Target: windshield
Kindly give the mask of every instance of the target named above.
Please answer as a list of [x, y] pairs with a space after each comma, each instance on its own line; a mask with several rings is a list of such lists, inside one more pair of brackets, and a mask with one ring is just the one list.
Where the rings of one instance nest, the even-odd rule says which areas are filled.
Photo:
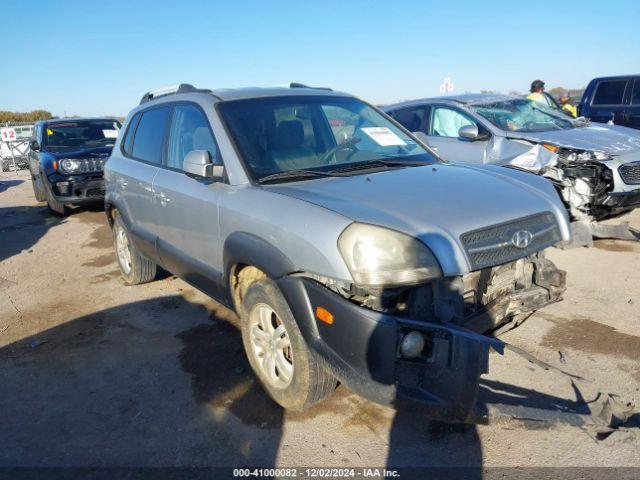
[[329, 173], [349, 169], [354, 172], [362, 167], [381, 168], [382, 162], [393, 163], [394, 167], [420, 162], [434, 163], [435, 158], [375, 109], [354, 98], [319, 96], [291, 96], [229, 101], [220, 104], [219, 110], [247, 167], [258, 180], [268, 176], [285, 176], [287, 172]]
[[45, 146], [49, 149], [75, 149], [97, 147], [113, 146], [121, 126], [120, 122], [113, 120], [93, 120], [89, 121], [66, 121], [58, 123], [51, 123], [46, 125], [43, 137]]
[[502, 130], [520, 132], [542, 132], [556, 130], [564, 130], [574, 128], [572, 122], [562, 115], [557, 113], [544, 105], [527, 99], [514, 99], [492, 103], [476, 105], [471, 107], [474, 111]]

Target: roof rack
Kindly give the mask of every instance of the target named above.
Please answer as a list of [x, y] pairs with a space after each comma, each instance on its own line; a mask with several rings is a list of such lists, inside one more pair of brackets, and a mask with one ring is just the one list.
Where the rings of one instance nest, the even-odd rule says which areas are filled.
[[140, 101], [140, 105], [156, 98], [168, 95], [190, 92], [199, 92], [212, 93], [211, 90], [205, 89], [199, 89], [190, 84], [183, 83], [178, 85], [152, 90], [148, 92], [144, 95]]
[[295, 82], [291, 82], [289, 86], [289, 88], [305, 88], [321, 90], [329, 91], [333, 91], [331, 88], [327, 87], [312, 87], [301, 83]]

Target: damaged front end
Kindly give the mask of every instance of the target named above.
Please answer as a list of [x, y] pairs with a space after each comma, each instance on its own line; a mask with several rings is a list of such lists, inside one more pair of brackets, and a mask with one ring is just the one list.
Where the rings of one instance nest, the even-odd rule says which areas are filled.
[[403, 409], [418, 409], [431, 418], [452, 422], [471, 422], [476, 412], [476, 400], [482, 375], [488, 372], [490, 349], [503, 353], [505, 344], [494, 336], [499, 332], [518, 326], [534, 312], [548, 304], [559, 301], [565, 289], [565, 272], [558, 269], [541, 252], [500, 265], [491, 266], [463, 275], [443, 278], [421, 284], [392, 288], [370, 289], [307, 274], [294, 274], [280, 281], [280, 287], [290, 303], [296, 318], [313, 315], [320, 307], [332, 313], [331, 325], [314, 317], [305, 339], [321, 356], [334, 375], [356, 393], [376, 402]]
[[[610, 238], [626, 240], [640, 240], [640, 232], [630, 228], [629, 224], [608, 225], [600, 223], [600, 221], [629, 211], [640, 206], [640, 166], [640, 162], [625, 163], [605, 153], [579, 150], [542, 143], [533, 145], [531, 149], [511, 160], [508, 166], [536, 173], [550, 179], [553, 183], [568, 211], [572, 222], [573, 240], [568, 246], [591, 246], [594, 238]], [[616, 187], [616, 182], [624, 184], [627, 190], [623, 191]], [[522, 143], [529, 143], [521, 139], [517, 140]], [[633, 189], [637, 183], [638, 189]]]
[[541, 252], [503, 265], [488, 267], [464, 275], [444, 278], [424, 284], [393, 288], [367, 289], [353, 285], [346, 289], [328, 285], [351, 302], [368, 309], [408, 319], [457, 325], [477, 333], [489, 333], [512, 324], [518, 325], [538, 309], [560, 300], [565, 289], [565, 272], [558, 269]]
[[557, 153], [557, 161], [545, 167], [540, 173], [553, 181], [570, 213], [572, 220], [581, 221], [587, 220], [596, 221], [606, 218], [621, 212], [624, 208], [618, 208], [611, 200], [611, 194], [614, 189], [614, 179], [612, 170], [603, 163], [594, 159], [584, 157], [585, 152], [578, 153], [572, 150], [558, 148]]
[[569, 149], [557, 148], [557, 162], [544, 168], [541, 173], [553, 181], [570, 213], [572, 220], [579, 221], [596, 222], [627, 211], [640, 205], [640, 196], [629, 193], [620, 194], [614, 193], [615, 189], [614, 171], [604, 162], [605, 158], [599, 159], [595, 158], [591, 152], [578, 152]]

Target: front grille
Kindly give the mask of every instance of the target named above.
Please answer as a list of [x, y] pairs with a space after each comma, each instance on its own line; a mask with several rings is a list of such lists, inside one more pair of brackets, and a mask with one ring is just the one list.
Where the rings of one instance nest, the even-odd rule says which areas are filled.
[[100, 197], [104, 196], [105, 192], [105, 190], [101, 188], [95, 188], [93, 189], [87, 189], [85, 195], [87, 197]]
[[620, 166], [618, 170], [622, 179], [624, 183], [632, 185], [640, 184], [640, 162], [633, 162]]
[[[544, 249], [560, 241], [562, 237], [555, 218], [549, 211], [486, 228], [464, 233], [460, 238], [469, 258], [472, 271], [513, 261]], [[522, 248], [517, 247], [518, 240], [529, 237], [529, 244]]]

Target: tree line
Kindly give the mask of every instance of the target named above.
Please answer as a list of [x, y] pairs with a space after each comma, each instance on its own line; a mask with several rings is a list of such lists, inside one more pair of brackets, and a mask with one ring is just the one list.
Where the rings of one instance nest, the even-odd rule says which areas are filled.
[[0, 123], [11, 122], [35, 122], [41, 120], [46, 120], [54, 118], [50, 112], [45, 110], [34, 110], [29, 112], [22, 112], [0, 111]]

